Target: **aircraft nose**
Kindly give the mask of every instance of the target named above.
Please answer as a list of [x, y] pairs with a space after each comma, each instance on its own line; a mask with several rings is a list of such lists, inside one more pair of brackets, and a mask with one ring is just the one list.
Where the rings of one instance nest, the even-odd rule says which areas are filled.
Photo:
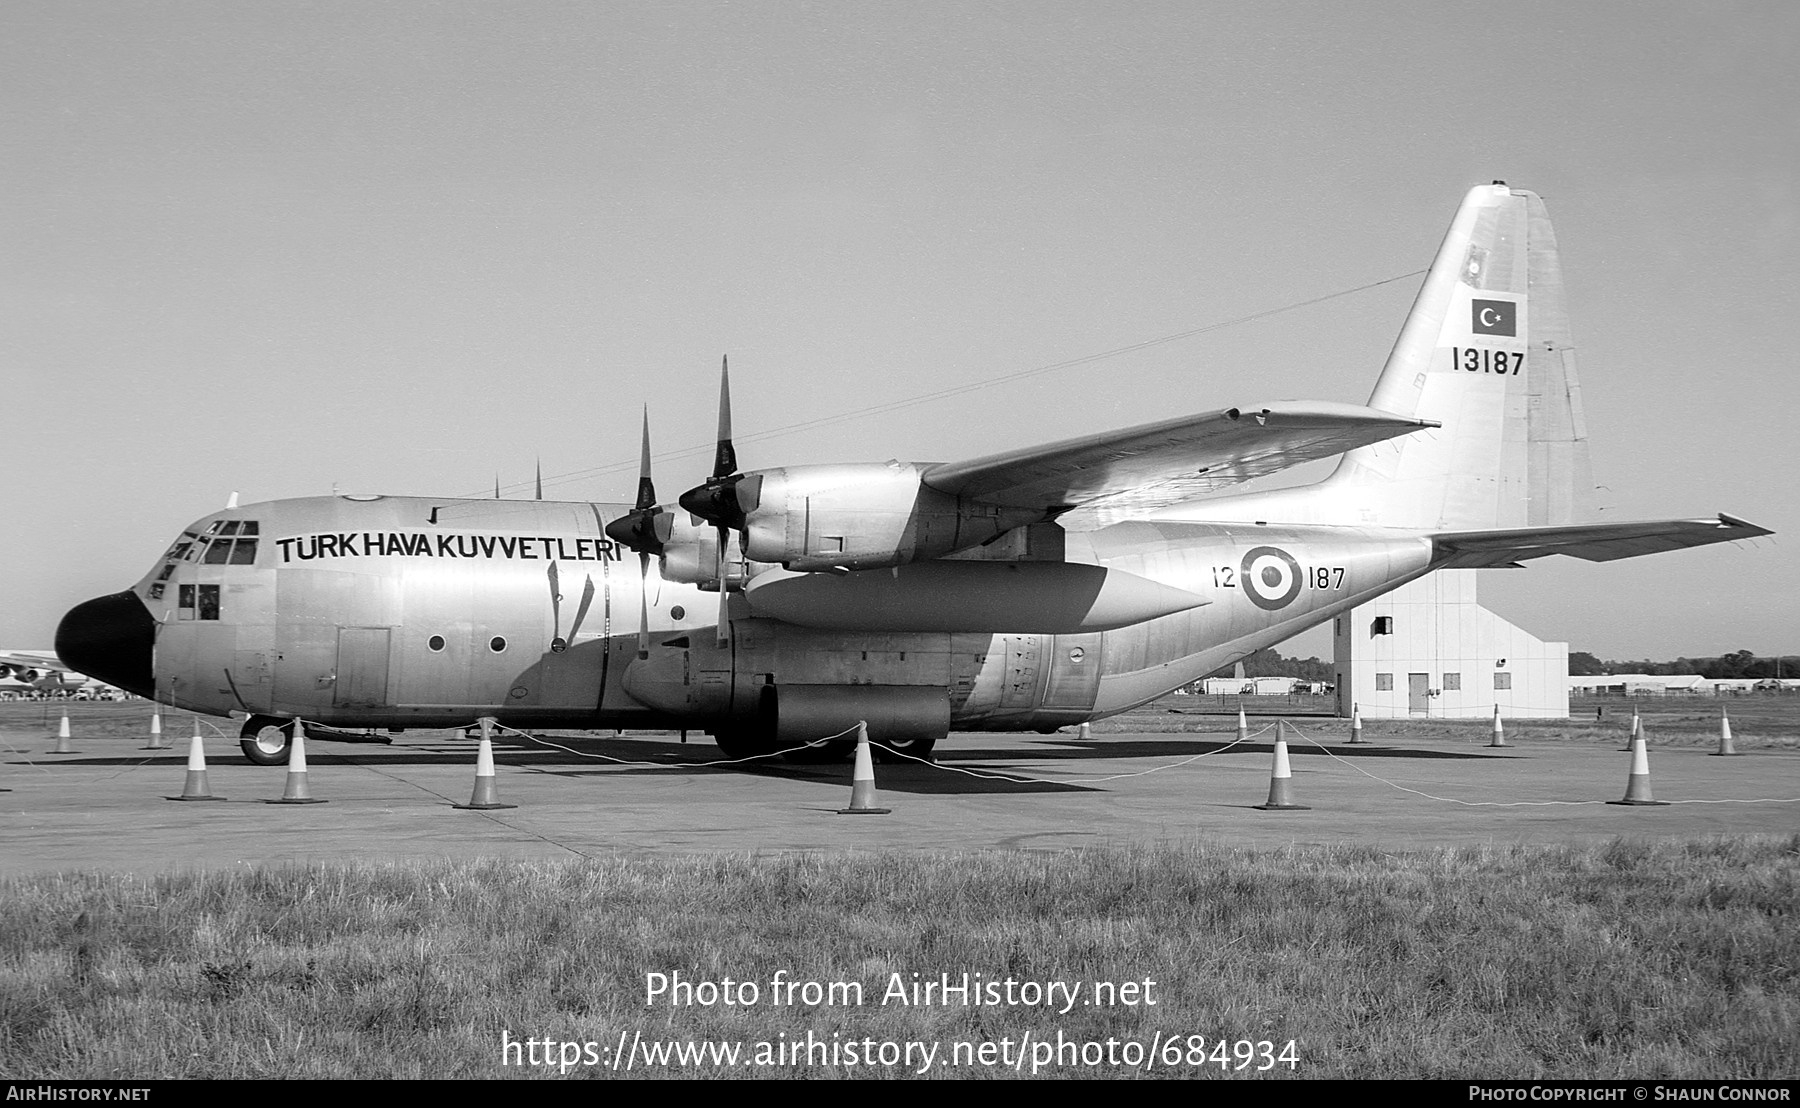
[[86, 601], [66, 613], [55, 633], [55, 650], [63, 662], [77, 671], [140, 696], [154, 697], [153, 659], [155, 620], [134, 592], [126, 591]]

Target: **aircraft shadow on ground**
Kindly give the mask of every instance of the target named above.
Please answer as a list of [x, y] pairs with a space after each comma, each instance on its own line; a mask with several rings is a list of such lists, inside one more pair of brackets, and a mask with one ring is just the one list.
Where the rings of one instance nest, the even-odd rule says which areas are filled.
[[[879, 764], [875, 772], [879, 790], [921, 795], [1006, 795], [1105, 791], [1103, 787], [1049, 780], [1016, 780], [1068, 762], [1136, 759], [1169, 761], [1224, 752], [1272, 757], [1272, 743], [1183, 738], [1086, 740], [1060, 735], [1003, 747], [951, 742], [939, 749], [936, 767], [904, 761]], [[807, 763], [730, 761], [709, 742], [683, 744], [662, 738], [561, 736], [550, 739], [568, 751], [508, 739], [495, 743], [499, 767], [570, 777], [652, 777], [672, 773], [735, 773], [849, 787], [852, 779], [851, 761]], [[456, 742], [428, 747], [377, 747], [341, 753], [331, 750], [341, 744], [324, 742], [308, 745], [308, 769], [474, 766], [475, 743]], [[117, 755], [53, 755], [20, 750], [6, 764], [17, 766], [108, 768], [147, 766], [178, 773], [187, 756], [182, 748]], [[1356, 759], [1480, 760], [1517, 757], [1513, 753], [1428, 750], [1371, 745], [1318, 747], [1307, 743], [1289, 743], [1291, 757], [1330, 755]], [[214, 765], [243, 766], [235, 749], [212, 760]], [[263, 767], [271, 777], [287, 772], [282, 767]]]

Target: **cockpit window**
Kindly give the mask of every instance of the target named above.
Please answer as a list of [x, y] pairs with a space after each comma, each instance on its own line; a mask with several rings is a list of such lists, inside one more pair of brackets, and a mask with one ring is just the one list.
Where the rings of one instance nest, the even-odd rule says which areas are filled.
[[[219, 531], [213, 537], [200, 539], [199, 543], [204, 546], [203, 565], [250, 565], [255, 563], [257, 543], [258, 525], [256, 521], [215, 521], [214, 527]], [[177, 551], [170, 557], [178, 557], [185, 552], [186, 544], [178, 544]]]

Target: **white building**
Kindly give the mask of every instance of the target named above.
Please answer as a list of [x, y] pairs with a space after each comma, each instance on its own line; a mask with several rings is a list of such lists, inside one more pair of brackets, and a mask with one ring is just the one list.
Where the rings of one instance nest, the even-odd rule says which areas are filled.
[[1440, 570], [1338, 617], [1334, 623], [1334, 651], [1339, 715], [1348, 715], [1353, 707], [1372, 718], [1491, 718], [1497, 704], [1505, 718], [1566, 718], [1568, 714], [1568, 644], [1544, 642], [1478, 605], [1476, 570]]

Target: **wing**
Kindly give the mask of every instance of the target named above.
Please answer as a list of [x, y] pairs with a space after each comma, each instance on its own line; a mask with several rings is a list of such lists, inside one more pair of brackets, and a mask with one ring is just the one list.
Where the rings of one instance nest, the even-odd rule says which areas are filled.
[[1771, 530], [1722, 514], [1715, 519], [1674, 520], [1564, 526], [1487, 531], [1448, 532], [1434, 535], [1434, 568], [1488, 568], [1513, 566], [1522, 561], [1558, 553], [1591, 561], [1606, 561], [1773, 534]]
[[1255, 409], [1233, 408], [997, 454], [964, 462], [944, 462], [925, 471], [924, 483], [940, 491], [1009, 508], [1034, 508], [1057, 514], [1080, 508], [1115, 516], [1190, 500], [1228, 486], [1438, 424], [1353, 405], [1316, 401], [1273, 404]]
[[23, 668], [72, 672], [55, 654], [46, 652], [18, 651], [0, 651], [0, 665]]

